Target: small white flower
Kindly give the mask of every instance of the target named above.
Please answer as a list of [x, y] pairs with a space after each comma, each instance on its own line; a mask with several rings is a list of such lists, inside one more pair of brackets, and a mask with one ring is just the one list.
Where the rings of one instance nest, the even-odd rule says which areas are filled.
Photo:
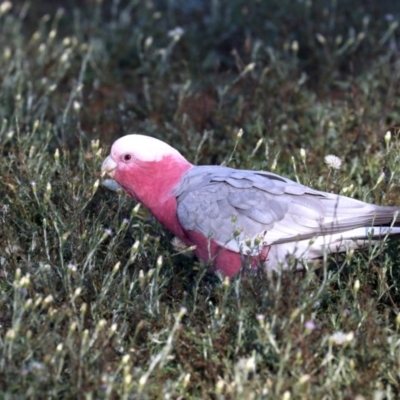
[[75, 264], [71, 263], [70, 262], [67, 266], [68, 270], [72, 272], [76, 272], [77, 270], [77, 266]]
[[50, 31], [49, 35], [49, 39], [52, 40], [56, 37], [57, 33], [57, 31], [53, 29], [53, 30]]
[[379, 185], [384, 179], [385, 177], [385, 173], [383, 172], [382, 171], [378, 177], [377, 182], [375, 186], [375, 187]]
[[112, 236], [113, 234], [112, 230], [107, 228], [104, 229], [104, 234], [106, 234], [108, 236]]
[[187, 247], [179, 238], [175, 237], [174, 237], [171, 242], [172, 245], [175, 251], [180, 252], [184, 252], [187, 248]]
[[391, 139], [391, 131], [387, 131], [384, 137], [384, 139], [386, 143], [387, 146], [390, 143]]
[[185, 33], [183, 28], [179, 27], [175, 27], [175, 28], [169, 31], [168, 32], [168, 36], [173, 38], [176, 41], [178, 41], [183, 35]]
[[338, 331], [339, 332], [336, 332], [330, 336], [330, 341], [335, 344], [340, 345], [341, 345], [346, 342], [347, 335], [346, 333]]
[[12, 52], [10, 48], [9, 47], [5, 47], [3, 53], [3, 55], [6, 60], [10, 59], [10, 58], [12, 54]]
[[73, 107], [76, 112], [77, 112], [81, 109], [81, 105], [78, 101], [74, 101], [73, 103]]
[[52, 295], [48, 295], [43, 301], [43, 303], [47, 305], [48, 304], [50, 304], [54, 300]]
[[307, 162], [306, 161], [306, 150], [303, 148], [301, 148], [300, 151], [300, 156], [302, 160], [303, 163]]
[[256, 368], [256, 360], [254, 355], [248, 358], [242, 358], [237, 362], [236, 366], [237, 370], [247, 375], [250, 372], [254, 372]]
[[322, 34], [318, 33], [314, 36], [316, 36], [316, 38], [320, 44], [324, 45], [326, 44], [326, 40], [324, 36]]
[[144, 43], [146, 49], [150, 48], [153, 42], [153, 38], [150, 36], [146, 38], [145, 43], [145, 45]]
[[355, 293], [356, 294], [357, 294], [360, 288], [361, 284], [360, 285], [360, 280], [358, 279], [357, 278], [354, 284], [353, 289]]
[[334, 155], [326, 155], [324, 159], [326, 164], [331, 168], [337, 170], [338, 170], [341, 168], [342, 164], [342, 160], [338, 157]]
[[12, 3], [9, 1], [5, 1], [0, 4], [0, 15], [2, 15], [6, 13], [12, 9]]
[[285, 391], [282, 397], [283, 400], [290, 400], [291, 396], [291, 392], [288, 390], [286, 391]]
[[299, 380], [300, 385], [301, 384], [304, 384], [308, 382], [311, 378], [312, 377], [308, 374], [304, 374], [306, 375], [302, 375]]
[[340, 345], [351, 342], [354, 338], [354, 332], [344, 333], [346, 332], [344, 332], [339, 331], [334, 333], [329, 337], [329, 341], [333, 344]]

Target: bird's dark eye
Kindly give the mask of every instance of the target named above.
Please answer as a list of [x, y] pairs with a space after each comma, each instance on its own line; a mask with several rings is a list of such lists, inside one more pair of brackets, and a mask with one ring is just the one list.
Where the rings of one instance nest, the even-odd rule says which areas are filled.
[[126, 154], [123, 156], [123, 160], [126, 161], [130, 161], [132, 158], [131, 154]]

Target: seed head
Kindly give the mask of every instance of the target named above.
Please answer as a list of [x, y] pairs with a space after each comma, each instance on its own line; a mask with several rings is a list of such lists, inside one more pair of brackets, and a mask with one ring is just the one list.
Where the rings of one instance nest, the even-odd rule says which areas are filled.
[[342, 160], [338, 157], [334, 155], [326, 155], [324, 161], [325, 159], [325, 163], [329, 166], [328, 167], [333, 169], [336, 170], [340, 170], [340, 169], [342, 165]]

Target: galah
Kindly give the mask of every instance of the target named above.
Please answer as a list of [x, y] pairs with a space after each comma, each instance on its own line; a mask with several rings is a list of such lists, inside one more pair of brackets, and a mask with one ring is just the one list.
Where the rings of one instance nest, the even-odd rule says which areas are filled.
[[234, 169], [223, 166], [196, 166], [187, 161], [178, 151], [164, 142], [152, 137], [136, 134], [120, 137], [112, 146], [111, 153], [102, 163], [102, 173], [106, 173], [122, 187], [126, 193], [147, 207], [159, 222], [188, 246], [193, 246], [196, 255], [226, 276], [233, 277], [246, 264], [252, 267], [263, 266], [268, 270], [288, 268], [295, 260], [300, 267], [305, 263], [320, 258], [325, 254], [355, 249], [375, 241], [400, 233], [400, 207], [379, 206], [343, 196], [316, 190], [270, 172]]

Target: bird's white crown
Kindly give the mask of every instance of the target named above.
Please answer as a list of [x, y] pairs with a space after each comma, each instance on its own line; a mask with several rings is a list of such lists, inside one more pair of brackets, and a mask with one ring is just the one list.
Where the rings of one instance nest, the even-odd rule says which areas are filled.
[[184, 157], [175, 149], [166, 143], [158, 139], [148, 136], [137, 134], [131, 134], [122, 137], [113, 143], [111, 153], [114, 159], [117, 159], [124, 154], [128, 153], [132, 154], [135, 159], [145, 162], [156, 162], [167, 156], [172, 156], [182, 158]]

